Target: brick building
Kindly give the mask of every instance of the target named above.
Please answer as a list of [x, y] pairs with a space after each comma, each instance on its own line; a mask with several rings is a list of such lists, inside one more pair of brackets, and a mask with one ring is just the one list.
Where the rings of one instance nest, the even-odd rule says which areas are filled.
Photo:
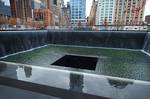
[[36, 28], [47, 28], [47, 26], [53, 26], [53, 24], [52, 13], [50, 9], [34, 9], [33, 12], [34, 17], [33, 26]]

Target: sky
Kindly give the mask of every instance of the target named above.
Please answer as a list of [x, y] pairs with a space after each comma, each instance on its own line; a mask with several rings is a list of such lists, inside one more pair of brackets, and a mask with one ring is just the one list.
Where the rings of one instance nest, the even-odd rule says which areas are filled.
[[[92, 3], [93, 0], [86, 0], [86, 16], [88, 16], [90, 12], [90, 10]], [[143, 15], [147, 16], [145, 15], [150, 15], [150, 0], [147, 0], [147, 3], [145, 7], [145, 14]], [[4, 1], [6, 5], [9, 5], [9, 0], [1, 0]], [[64, 0], [65, 4], [70, 0]]]

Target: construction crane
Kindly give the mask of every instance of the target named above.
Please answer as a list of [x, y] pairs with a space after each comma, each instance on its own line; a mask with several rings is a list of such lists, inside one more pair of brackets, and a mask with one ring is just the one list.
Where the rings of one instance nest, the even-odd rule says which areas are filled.
[[138, 19], [139, 19], [141, 15], [140, 12], [144, 9], [146, 2], [146, 0], [140, 0], [139, 4], [136, 6], [137, 5], [132, 5], [132, 14], [133, 12], [132, 20], [134, 25], [138, 25], [139, 23], [138, 24]]

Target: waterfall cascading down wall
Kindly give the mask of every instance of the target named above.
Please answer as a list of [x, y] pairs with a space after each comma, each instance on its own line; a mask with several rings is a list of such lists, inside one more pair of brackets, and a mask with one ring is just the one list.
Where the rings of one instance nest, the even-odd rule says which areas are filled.
[[142, 49], [147, 32], [121, 31], [102, 31], [92, 32], [88, 31], [84, 32], [75, 32], [69, 31], [71, 32], [50, 31], [46, 31], [14, 31], [10, 32], [1, 31], [0, 34], [0, 57], [10, 54], [15, 53], [20, 51], [24, 51], [33, 48], [48, 44], [53, 44], [72, 45], [82, 46], [101, 47], [120, 48], [135, 49]]
[[142, 49], [143, 47], [144, 39], [147, 33], [146, 32], [128, 31], [107, 31], [89, 32], [83, 32], [79, 31], [81, 32], [51, 32], [53, 33], [48, 32], [48, 38], [52, 38], [47, 40], [51, 40], [47, 42], [49, 43], [56, 44], [73, 45], [87, 46], [102, 47], [118, 48], [135, 49]]
[[145, 40], [145, 42], [143, 48], [144, 51], [150, 54], [150, 32], [146, 35]]
[[46, 44], [47, 34], [47, 32], [40, 31], [34, 32], [36, 31], [17, 31], [7, 32], [3, 31], [5, 32], [0, 32], [0, 57], [3, 56], [14, 53], [21, 51], [29, 50], [29, 49], [44, 45]]

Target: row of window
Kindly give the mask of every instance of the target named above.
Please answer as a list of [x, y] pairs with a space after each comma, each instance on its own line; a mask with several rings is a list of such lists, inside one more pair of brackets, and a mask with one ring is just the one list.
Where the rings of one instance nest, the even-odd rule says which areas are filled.
[[113, 11], [112, 10], [108, 11], [109, 10], [105, 11], [102, 10], [101, 12], [102, 14], [107, 13], [112, 13]]
[[70, 22], [86, 22], [86, 20], [73, 20]]
[[[104, 18], [103, 18], [99, 21], [104, 21], [106, 19]], [[107, 21], [112, 21], [112, 19], [107, 19]]]
[[106, 13], [107, 14], [103, 14], [99, 15], [102, 17], [109, 16], [107, 17], [112, 17], [112, 14], [108, 14]]
[[82, 16], [76, 17], [73, 16], [70, 18], [75, 19], [82, 19], [83, 17]]

